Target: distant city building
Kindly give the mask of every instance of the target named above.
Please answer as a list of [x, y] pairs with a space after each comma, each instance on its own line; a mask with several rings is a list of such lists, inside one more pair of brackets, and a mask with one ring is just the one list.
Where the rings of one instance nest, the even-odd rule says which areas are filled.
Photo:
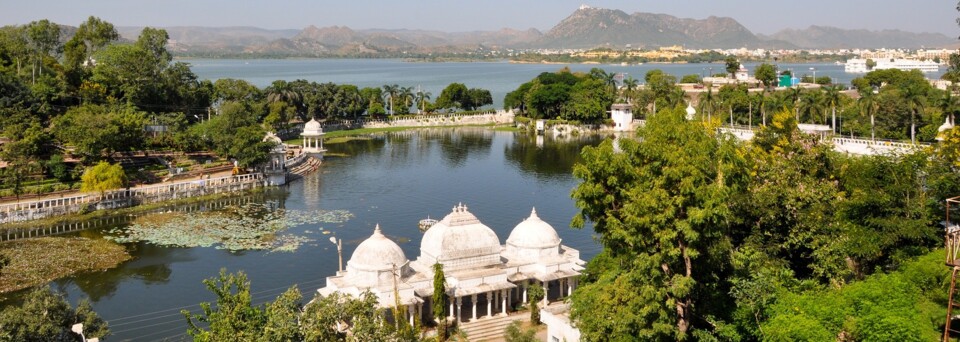
[[[930, 60], [921, 61], [917, 60], [896, 58], [866, 59], [858, 58], [860, 59], [849, 59], [845, 64], [844, 71], [848, 73], [866, 73], [875, 70], [895, 69], [904, 70], [919, 70], [926, 73], [939, 71], [939, 64]], [[868, 60], [872, 60], [875, 64], [871, 69], [868, 65]]]

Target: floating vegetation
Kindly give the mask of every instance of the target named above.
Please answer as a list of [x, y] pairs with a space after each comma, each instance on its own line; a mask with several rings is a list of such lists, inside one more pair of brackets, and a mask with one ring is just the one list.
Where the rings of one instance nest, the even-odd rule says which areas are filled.
[[110, 269], [131, 258], [124, 246], [100, 239], [92, 239], [80, 237], [43, 237], [4, 243], [0, 244], [0, 253], [10, 258], [10, 264], [4, 267], [0, 279], [0, 294], [42, 284], [80, 272]]
[[[293, 252], [301, 245], [314, 240], [306, 237], [280, 233], [289, 228], [304, 224], [343, 223], [352, 218], [353, 214], [345, 210], [317, 210], [309, 211], [276, 209], [264, 204], [246, 204], [241, 206], [234, 206], [218, 212], [178, 213], [167, 213], [143, 216], [129, 226], [110, 230], [106, 238], [119, 243], [126, 243], [143, 241], [158, 245], [180, 247], [213, 247], [232, 251], [249, 250], [267, 250], [281, 252]], [[320, 228], [325, 233], [329, 232]]]

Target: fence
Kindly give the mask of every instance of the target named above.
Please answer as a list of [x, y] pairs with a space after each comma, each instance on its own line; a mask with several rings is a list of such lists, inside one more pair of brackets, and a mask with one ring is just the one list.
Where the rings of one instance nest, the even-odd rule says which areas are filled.
[[101, 195], [96, 193], [89, 193], [66, 197], [40, 200], [0, 205], [0, 223], [8, 223], [47, 218], [54, 216], [96, 210], [122, 208], [142, 204], [198, 196], [246, 190], [265, 185], [263, 173], [251, 174], [213, 178], [167, 184], [163, 184], [105, 192]]

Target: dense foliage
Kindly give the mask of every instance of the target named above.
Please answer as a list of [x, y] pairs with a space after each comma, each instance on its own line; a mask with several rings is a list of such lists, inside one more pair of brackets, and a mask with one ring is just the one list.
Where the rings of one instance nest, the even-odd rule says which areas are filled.
[[573, 220], [574, 227], [591, 221], [604, 250], [590, 262], [573, 299], [573, 315], [586, 339], [599, 340], [615, 336], [641, 336], [647, 340], [838, 340], [863, 341], [886, 340], [927, 340], [938, 335], [944, 321], [947, 268], [942, 266], [942, 251], [933, 250], [942, 243], [943, 228], [939, 225], [944, 198], [960, 193], [955, 163], [944, 162], [956, 157], [955, 130], [946, 132], [947, 141], [934, 149], [906, 155], [857, 157], [837, 154], [828, 143], [797, 131], [795, 113], [779, 111], [751, 142], [739, 144], [713, 129], [721, 118], [688, 121], [679, 107], [649, 117], [637, 140], [621, 139], [616, 153], [611, 142], [583, 149], [584, 162], [575, 166], [574, 174], [583, 181], [572, 193], [581, 212]]
[[39, 288], [29, 292], [25, 297], [22, 304], [6, 306], [0, 313], [0, 341], [43, 342], [49, 341], [66, 342], [82, 342], [81, 336], [71, 331], [73, 324], [83, 323], [84, 338], [102, 338], [109, 333], [107, 323], [94, 312], [88, 300], [82, 300], [75, 309], [70, 304], [62, 294], [56, 293], [47, 288]]
[[404, 322], [390, 323], [386, 321], [383, 310], [377, 308], [377, 297], [368, 291], [359, 298], [335, 293], [325, 297], [318, 297], [306, 304], [302, 303], [302, 296], [295, 286], [279, 295], [275, 301], [262, 305], [254, 305], [251, 298], [250, 284], [244, 273], [229, 274], [222, 269], [218, 277], [204, 280], [205, 286], [217, 296], [216, 306], [209, 303], [201, 303], [201, 314], [183, 311], [189, 327], [188, 334], [196, 341], [418, 341], [420, 337]]

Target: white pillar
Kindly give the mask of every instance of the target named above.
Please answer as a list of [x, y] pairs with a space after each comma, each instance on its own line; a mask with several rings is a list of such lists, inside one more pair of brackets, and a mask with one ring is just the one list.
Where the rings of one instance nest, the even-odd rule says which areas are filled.
[[548, 303], [549, 291], [549, 281], [544, 281], [542, 282], [543, 286], [543, 290], [544, 294], [542, 301], [542, 302], [545, 307]]
[[493, 292], [488, 292], [486, 293], [487, 305], [487, 315], [488, 317], [492, 317], [493, 316], [492, 311], [492, 306], [491, 308], [492, 302]]
[[524, 280], [523, 285], [522, 283], [523, 288], [522, 293], [522, 303], [526, 304], [528, 302], [527, 295], [528, 284], [528, 280]]
[[455, 299], [453, 296], [449, 296], [449, 316], [451, 319], [449, 320], [453, 321], [456, 316], [454, 309], [454, 305]]
[[573, 295], [572, 294], [574, 287], [574, 278], [568, 278], [567, 281], [567, 285], [568, 289], [567, 296]]
[[459, 322], [461, 321], [462, 305], [462, 297], [457, 297], [456, 299], [457, 311], [456, 309], [455, 321]]
[[477, 318], [477, 296], [478, 295], [475, 294], [471, 295], [472, 317], [472, 321], [475, 321]]
[[508, 304], [508, 298], [507, 291], [509, 291], [509, 289], [505, 290], [501, 290], [501, 314], [506, 315], [506, 311]]
[[409, 318], [409, 322], [410, 326], [413, 326], [414, 324], [414, 307], [411, 303], [410, 305], [407, 305], [407, 309]]

